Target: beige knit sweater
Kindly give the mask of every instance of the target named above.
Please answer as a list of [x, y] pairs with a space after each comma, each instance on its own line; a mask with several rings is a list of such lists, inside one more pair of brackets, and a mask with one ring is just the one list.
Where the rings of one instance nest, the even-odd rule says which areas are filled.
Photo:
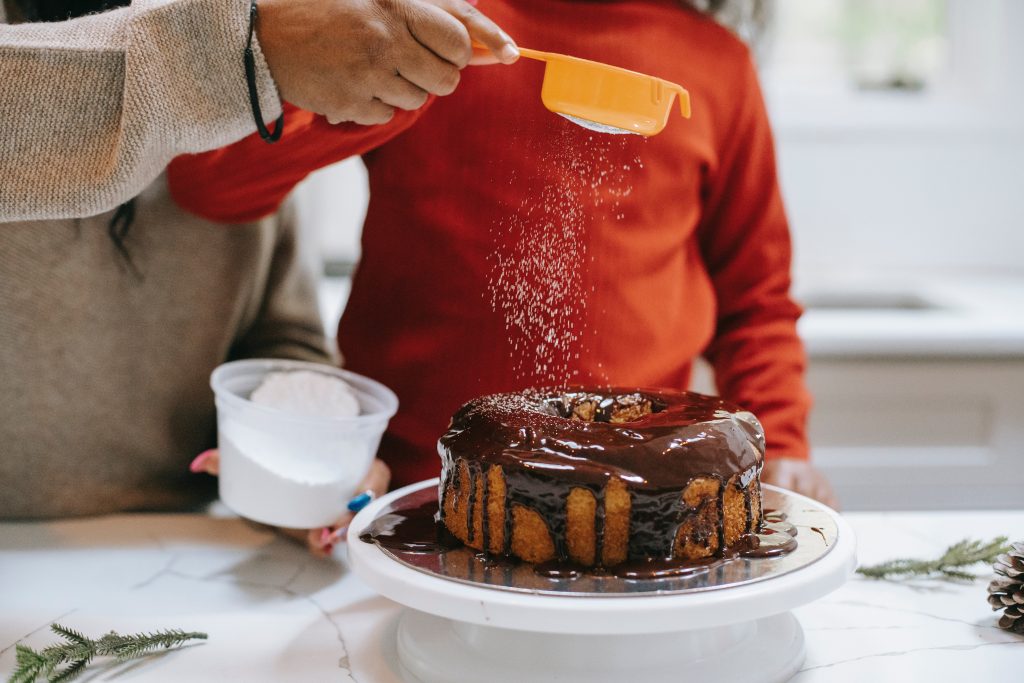
[[[130, 7], [60, 23], [4, 25], [0, 0], [0, 221], [89, 216], [110, 209], [141, 192], [177, 154], [210, 150], [232, 142], [255, 130], [247, 94], [242, 57], [248, 23], [248, 0], [134, 0]], [[258, 84], [265, 119], [272, 120], [281, 112], [277, 91], [257, 45]]]
[[215, 443], [215, 413], [208, 375], [218, 364], [237, 357], [282, 357], [331, 363], [317, 307], [313, 273], [298, 251], [292, 211], [251, 224], [224, 226], [192, 217], [172, 202], [162, 176], [135, 200], [137, 214], [124, 242], [143, 279], [130, 272], [107, 233], [110, 212], [80, 220], [53, 220], [0, 224], [0, 518], [42, 518], [136, 510], [183, 510], [211, 499], [215, 480], [188, 472], [190, 459]]

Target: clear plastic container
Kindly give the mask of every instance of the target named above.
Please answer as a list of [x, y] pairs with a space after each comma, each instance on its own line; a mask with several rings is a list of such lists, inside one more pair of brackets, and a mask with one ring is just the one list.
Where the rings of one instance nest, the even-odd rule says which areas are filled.
[[[397, 411], [398, 401], [394, 393], [382, 384], [357, 374], [322, 364], [274, 359], [253, 359], [222, 364], [211, 374], [211, 382], [216, 398], [220, 455], [219, 493], [223, 502], [240, 515], [259, 522], [287, 528], [315, 528], [333, 524], [343, 513], [357, 486], [367, 473], [389, 420]], [[249, 397], [268, 373], [305, 370], [341, 378], [352, 388], [360, 404], [360, 415], [341, 418], [299, 416], [251, 402]]]

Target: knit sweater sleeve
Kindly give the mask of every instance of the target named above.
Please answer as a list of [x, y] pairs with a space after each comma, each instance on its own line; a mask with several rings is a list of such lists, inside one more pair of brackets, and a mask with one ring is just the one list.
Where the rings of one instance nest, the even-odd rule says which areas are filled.
[[[59, 23], [0, 25], [0, 109], [3, 129], [0, 133], [0, 222], [50, 218], [84, 217], [105, 211], [135, 196], [155, 178], [175, 155], [217, 148], [241, 138], [255, 129], [249, 104], [242, 57], [247, 32], [249, 3], [245, 0], [134, 0], [129, 7]], [[270, 121], [280, 113], [279, 95], [257, 44], [257, 80], [264, 116]]]
[[729, 93], [732, 116], [722, 122], [717, 137], [717, 163], [709, 172], [705, 192], [705, 208], [700, 231], [701, 249], [716, 293], [717, 321], [715, 334], [704, 354], [713, 365], [720, 395], [754, 412], [765, 427], [768, 457], [808, 458], [806, 424], [811, 402], [804, 380], [805, 352], [795, 326], [802, 310], [790, 297], [791, 241], [778, 182], [772, 136], [753, 64], [747, 56], [735, 77], [727, 80], [738, 87]]

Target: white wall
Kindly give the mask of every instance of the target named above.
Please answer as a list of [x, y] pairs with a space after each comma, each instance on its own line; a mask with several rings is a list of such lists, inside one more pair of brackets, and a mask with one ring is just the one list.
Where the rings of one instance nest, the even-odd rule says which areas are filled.
[[325, 260], [329, 261], [353, 263], [357, 261], [360, 253], [360, 235], [369, 196], [366, 171], [360, 159], [351, 159], [312, 174], [296, 190], [301, 222], [311, 227], [315, 236], [313, 241]]
[[764, 85], [775, 130], [784, 193], [795, 238], [797, 282], [812, 283], [852, 272], [868, 278], [895, 270], [949, 270], [1024, 273], [1024, 113], [1024, 40], [1024, 2], [1013, 0], [948, 0], [952, 64], [945, 80], [926, 93], [856, 93], [777, 79], [768, 60]]
[[1024, 136], [1020, 130], [917, 131], [778, 131], [779, 166], [796, 247], [796, 270], [799, 281], [814, 280], [839, 272], [869, 273], [893, 268], [922, 269], [979, 269], [1024, 272]]

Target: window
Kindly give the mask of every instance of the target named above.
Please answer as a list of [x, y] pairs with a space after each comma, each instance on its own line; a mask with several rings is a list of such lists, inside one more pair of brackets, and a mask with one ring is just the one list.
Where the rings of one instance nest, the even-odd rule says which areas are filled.
[[758, 51], [764, 86], [776, 125], [781, 129], [834, 128], [924, 130], [987, 126], [1007, 120], [1005, 102], [1018, 99], [1016, 66], [1022, 60], [1019, 48], [1014, 47], [1022, 17], [1022, 4], [1011, 0], [767, 0], [769, 25]]
[[947, 0], [784, 0], [774, 4], [766, 58], [769, 78], [774, 77], [782, 86], [850, 90], [891, 90], [918, 91], [934, 87], [949, 75], [950, 49]]

